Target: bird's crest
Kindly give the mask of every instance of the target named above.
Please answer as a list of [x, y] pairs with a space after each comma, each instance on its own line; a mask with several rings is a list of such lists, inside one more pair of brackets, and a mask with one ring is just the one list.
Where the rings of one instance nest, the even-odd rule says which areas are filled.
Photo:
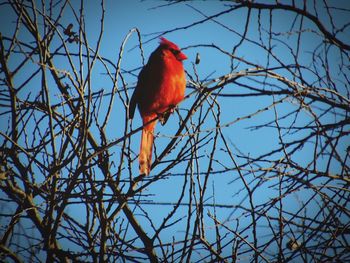
[[177, 45], [163, 37], [160, 37], [160, 45], [163, 46], [167, 47], [167, 48], [176, 50], [180, 50], [180, 49]]

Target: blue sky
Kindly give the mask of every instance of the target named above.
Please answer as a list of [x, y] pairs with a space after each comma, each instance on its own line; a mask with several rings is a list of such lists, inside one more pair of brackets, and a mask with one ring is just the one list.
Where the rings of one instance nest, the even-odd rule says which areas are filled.
[[[105, 8], [104, 34], [100, 50], [100, 55], [116, 63], [121, 43], [131, 29], [136, 27], [141, 32], [146, 62], [151, 53], [158, 45], [158, 37], [162, 32], [187, 26], [204, 18], [195, 8], [209, 16], [228, 9], [226, 2], [210, 1], [203, 2], [197, 1], [160, 7], [163, 3], [159, 1], [106, 1]], [[163, 35], [183, 48], [188, 58], [183, 64], [189, 75], [194, 76], [193, 64], [197, 51], [201, 56], [201, 62], [196, 68], [200, 79], [213, 78], [230, 73], [230, 59], [218, 51], [207, 47], [191, 47], [198, 45], [209, 45], [213, 43], [226, 51], [231, 52], [233, 46], [240, 42], [240, 36], [225, 29], [212, 20], [187, 29], [178, 30]], [[238, 163], [245, 163], [244, 159], [239, 158], [240, 152], [254, 158], [279, 145], [277, 129], [264, 128], [256, 130], [247, 128], [274, 119], [274, 110], [270, 109], [252, 118], [237, 122], [222, 130], [236, 156]], [[280, 97], [265, 97], [221, 97], [217, 99], [221, 109], [221, 124], [228, 123], [268, 106]], [[236, 172], [228, 172], [223, 174], [212, 175], [207, 188], [215, 189], [215, 203], [235, 206], [241, 203], [248, 208], [245, 191], [238, 192], [243, 186]], [[185, 177], [175, 175], [154, 183], [145, 190], [145, 200], [160, 202], [177, 202]], [[126, 44], [121, 65], [124, 71], [135, 70], [134, 75], [124, 74], [130, 96], [137, 80], [138, 69], [142, 64], [137, 36], [134, 32]], [[94, 47], [98, 37], [100, 26], [101, 7], [98, 2], [85, 1], [85, 22], [89, 44]], [[125, 111], [119, 99], [113, 108], [107, 131], [108, 140], [112, 141], [119, 138], [123, 135]], [[245, 42], [236, 50], [236, 56], [241, 57], [253, 63], [265, 66], [268, 58], [265, 51], [253, 43]], [[164, 127], [158, 125], [156, 129], [157, 135], [155, 141], [158, 155], [167, 144], [179, 125], [179, 117], [174, 115]], [[221, 16], [216, 20], [243, 35], [247, 12], [244, 8]], [[310, 53], [319, 43], [321, 37], [311, 32], [302, 35], [301, 60], [304, 66], [310, 65]], [[111, 82], [102, 65], [96, 65], [92, 76], [93, 92], [103, 89], [106, 93], [112, 90]], [[284, 11], [273, 11], [273, 30], [282, 34], [287, 33], [295, 17]], [[157, 225], [171, 212], [172, 206], [146, 205], [144, 208]], [[0, 9], [0, 31], [10, 37], [13, 30], [13, 15], [3, 5]], [[254, 194], [255, 206], [265, 202], [279, 194], [266, 185], [257, 189]], [[232, 162], [224, 151], [223, 143], [219, 143], [214, 168], [219, 170], [226, 166], [233, 167]], [[279, 59], [287, 64], [292, 63], [290, 50], [278, 41], [273, 41], [274, 52]], [[218, 218], [224, 221], [228, 220], [230, 226], [235, 226], [234, 218], [243, 218], [242, 210], [235, 213], [230, 209], [217, 208]], [[313, 144], [308, 144], [292, 158], [302, 165], [309, 162], [313, 154]], [[257, 11], [252, 11], [247, 38], [259, 42]], [[310, 192], [306, 191], [299, 195], [295, 194], [288, 198], [284, 208], [288, 210], [296, 209], [300, 204], [298, 200], [309, 197]], [[268, 45], [269, 12], [263, 12], [261, 15], [263, 44]], [[276, 107], [279, 115], [283, 115], [299, 107], [295, 102], [289, 101]], [[165, 232], [163, 238], [169, 241], [173, 235], [182, 235], [185, 218], [170, 231]], [[203, 125], [201, 136], [208, 134], [205, 130], [212, 132], [208, 138], [212, 138], [215, 130], [214, 116]], [[225, 86], [223, 93], [238, 94], [247, 92], [247, 90], [234, 84]], [[25, 88], [18, 94], [24, 98], [31, 92], [30, 98], [37, 96], [38, 88], [34, 85]], [[296, 120], [296, 126], [307, 123], [313, 119], [308, 113], [301, 111]], [[204, 172], [209, 161], [208, 152], [200, 150], [198, 154], [204, 156], [199, 160], [202, 170], [195, 172]], [[73, 31], [78, 29], [69, 8], [62, 21], [63, 26], [74, 23]], [[195, 94], [179, 105], [183, 117], [195, 99]], [[297, 35], [285, 35], [277, 37], [289, 43], [295, 51]], [[132, 148], [137, 155], [140, 132], [131, 137]], [[112, 157], [117, 161], [120, 156], [120, 146], [111, 147]], [[335, 50], [329, 65], [337, 65], [340, 57]], [[246, 64], [234, 61], [237, 71], [250, 68]], [[67, 61], [61, 58], [54, 60], [60, 68], [65, 69]], [[69, 208], [78, 219], [80, 207], [72, 204]], [[344, 16], [338, 16], [335, 23], [341, 25], [350, 20]], [[177, 213], [176, 219], [186, 215], [188, 207], [182, 207]], [[134, 130], [141, 125], [141, 118], [136, 114], [133, 123]], [[14, 80], [21, 84], [26, 74], [31, 74], [32, 70], [29, 66], [28, 71]], [[213, 204], [213, 190], [207, 190], [207, 203]], [[183, 173], [186, 165], [180, 165], [171, 171], [175, 173]], [[140, 216], [139, 221], [151, 232], [148, 221]], [[345, 141], [338, 146], [344, 155], [348, 143]], [[316, 80], [312, 74], [305, 73], [305, 78], [311, 82]], [[260, 86], [249, 79], [243, 79], [241, 83]], [[150, 174], [153, 176], [166, 166], [160, 165]], [[286, 118], [279, 125], [290, 125], [292, 118]], [[306, 134], [301, 133], [286, 137], [286, 141]], [[326, 123], [333, 121], [333, 117], [327, 115], [322, 120]], [[137, 161], [134, 160], [132, 169], [136, 175], [138, 168]], [[337, 174], [340, 170], [339, 165], [334, 164], [332, 171]], [[19, 63], [15, 57], [10, 60], [13, 68]], [[269, 67], [279, 66], [279, 63], [271, 59]], [[53, 101], [59, 102], [60, 98], [54, 95], [58, 92], [53, 90]], [[27, 40], [26, 32], [21, 31], [20, 36], [23, 40]], [[315, 29], [307, 20], [304, 27]], [[325, 164], [319, 162], [318, 169], [325, 169]], [[77, 47], [72, 44], [68, 46], [73, 51], [77, 51]], [[242, 219], [241, 227], [251, 222]], [[206, 217], [208, 225], [213, 228], [213, 223]], [[282, 157], [284, 153], [276, 153], [276, 159]], [[287, 71], [280, 70], [287, 77], [291, 77]], [[254, 176], [250, 175], [247, 181], [254, 181]], [[338, 37], [346, 41], [345, 33]], [[334, 67], [334, 75], [339, 74], [338, 69]], [[194, 90], [189, 88], [185, 94], [189, 94]], [[329, 25], [330, 21], [324, 20], [325, 26]], [[209, 232], [214, 239], [215, 231]], [[192, 119], [198, 118], [198, 111]], [[102, 104], [102, 113], [106, 110]], [[79, 3], [72, 1], [73, 6]]]

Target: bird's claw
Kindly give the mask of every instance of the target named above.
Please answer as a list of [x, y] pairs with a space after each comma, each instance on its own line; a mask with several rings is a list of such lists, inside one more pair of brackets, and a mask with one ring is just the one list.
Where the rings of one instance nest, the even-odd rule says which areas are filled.
[[171, 113], [172, 114], [175, 110], [175, 106], [172, 105], [169, 109], [162, 113], [158, 113], [157, 116], [158, 114], [158, 119], [163, 126], [167, 121]]

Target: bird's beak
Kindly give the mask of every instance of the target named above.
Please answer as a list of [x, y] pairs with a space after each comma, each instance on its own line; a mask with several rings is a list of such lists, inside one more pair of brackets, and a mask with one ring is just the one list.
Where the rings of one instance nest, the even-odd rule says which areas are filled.
[[176, 58], [180, 61], [186, 60], [187, 58], [187, 57], [184, 53], [180, 52], [181, 53], [177, 54]]

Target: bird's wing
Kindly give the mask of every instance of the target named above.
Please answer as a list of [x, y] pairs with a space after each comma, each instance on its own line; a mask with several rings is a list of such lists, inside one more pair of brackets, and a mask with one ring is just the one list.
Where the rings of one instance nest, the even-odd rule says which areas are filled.
[[139, 74], [138, 78], [138, 82], [130, 101], [129, 108], [129, 117], [131, 120], [134, 116], [136, 106], [139, 102], [141, 90], [144, 85], [144, 84], [146, 77], [146, 67], [147, 66], [143, 67]]
[[129, 108], [129, 118], [132, 119], [133, 119], [136, 107], [136, 105], [138, 100], [137, 89], [137, 85], [136, 87], [130, 101]]

